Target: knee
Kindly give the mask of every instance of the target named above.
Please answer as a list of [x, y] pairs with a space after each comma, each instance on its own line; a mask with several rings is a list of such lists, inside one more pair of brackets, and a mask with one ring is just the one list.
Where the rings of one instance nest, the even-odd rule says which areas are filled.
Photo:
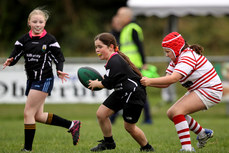
[[126, 131], [129, 133], [135, 132], [134, 131], [134, 126], [132, 125], [126, 125], [124, 126]]
[[27, 118], [29, 115], [28, 111], [24, 110], [24, 118]]
[[171, 121], [173, 119], [174, 115], [173, 116], [174, 112], [173, 109], [169, 108], [171, 109], [168, 109], [167, 114], [168, 117]]
[[130, 132], [132, 131], [130, 127], [125, 126], [125, 129], [128, 133], [132, 133]]
[[105, 117], [104, 113], [100, 110], [99, 109], [96, 113], [97, 119], [100, 120], [104, 120], [105, 118]]
[[34, 114], [31, 110], [27, 109], [24, 109], [24, 119], [30, 118], [30, 117], [34, 116]]
[[170, 120], [173, 120], [174, 117], [178, 115], [184, 115], [188, 114], [186, 113], [185, 112], [182, 108], [175, 107], [173, 107], [169, 109], [168, 108], [167, 115]]

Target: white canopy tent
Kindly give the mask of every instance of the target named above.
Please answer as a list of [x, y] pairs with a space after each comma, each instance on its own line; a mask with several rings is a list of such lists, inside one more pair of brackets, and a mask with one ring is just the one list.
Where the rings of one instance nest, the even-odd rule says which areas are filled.
[[133, 9], [135, 15], [143, 15], [150, 16], [154, 15], [160, 17], [166, 17], [172, 15], [180, 17], [183, 16], [190, 14], [195, 15], [201, 16], [210, 15], [218, 16], [226, 14], [229, 14], [229, 0], [193, 0], [189, 1], [183, 0], [128, 0], [127, 3], [128, 7], [132, 8], [132, 11]]
[[133, 11], [135, 16], [141, 15], [150, 16], [157, 16], [161, 18], [168, 17], [169, 21], [169, 28], [168, 32], [175, 31], [177, 30], [177, 22], [178, 18], [176, 17], [181, 17], [187, 15], [191, 15], [202, 16], [211, 15], [216, 16], [229, 15], [229, 0], [193, 0], [189, 1], [183, 0], [128, 0], [127, 2], [127, 6], [131, 8]]

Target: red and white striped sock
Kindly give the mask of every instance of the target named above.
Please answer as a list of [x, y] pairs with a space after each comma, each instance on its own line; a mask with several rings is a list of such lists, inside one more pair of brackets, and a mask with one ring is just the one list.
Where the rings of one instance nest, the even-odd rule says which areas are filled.
[[201, 125], [200, 127], [200, 124], [194, 120], [191, 116], [187, 115], [185, 115], [185, 117], [189, 125], [189, 129], [195, 133], [195, 134], [200, 135], [200, 136], [205, 134], [204, 127], [203, 129]]
[[182, 147], [182, 149], [189, 150], [191, 150], [192, 149], [190, 135], [188, 123], [186, 120], [184, 115], [178, 115], [174, 117], [173, 116], [173, 121], [175, 125], [176, 130], [180, 140]]

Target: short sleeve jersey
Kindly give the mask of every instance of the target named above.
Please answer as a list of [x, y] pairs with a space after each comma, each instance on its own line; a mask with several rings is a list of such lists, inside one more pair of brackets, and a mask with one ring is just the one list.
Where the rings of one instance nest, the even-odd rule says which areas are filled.
[[25, 69], [27, 76], [28, 79], [35, 80], [41, 80], [46, 78], [53, 77], [52, 66], [52, 60], [57, 66], [57, 70], [63, 70], [63, 63], [65, 60], [60, 48], [60, 47], [54, 36], [51, 36], [53, 35], [47, 33], [43, 36], [39, 37], [33, 37], [28, 33], [27, 33], [18, 40], [16, 41], [14, 49], [9, 58], [13, 57], [15, 59], [11, 62], [10, 66], [16, 64], [21, 57], [24, 56], [25, 64]]
[[[194, 51], [189, 48], [182, 52], [178, 58], [177, 64], [175, 64], [172, 60], [170, 63], [166, 71], [167, 73], [172, 74], [174, 71], [180, 73], [183, 77], [178, 81], [183, 85], [189, 83], [189, 86], [187, 87], [189, 91], [197, 90], [199, 91], [206, 96], [210, 97], [212, 96], [208, 95], [205, 89], [208, 89], [215, 90], [215, 92], [222, 92], [222, 85], [221, 81], [212, 64], [208, 61], [206, 57], [203, 56], [198, 54]], [[212, 101], [217, 102], [221, 100], [216, 98], [212, 97]]]

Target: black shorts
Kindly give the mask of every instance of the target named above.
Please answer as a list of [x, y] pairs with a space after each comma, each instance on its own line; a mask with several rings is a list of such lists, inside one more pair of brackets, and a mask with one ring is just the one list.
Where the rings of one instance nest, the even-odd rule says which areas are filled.
[[34, 80], [29, 80], [28, 78], [27, 83], [25, 94], [27, 96], [28, 96], [30, 89], [34, 89], [37, 90], [47, 93], [50, 95], [51, 95], [51, 90], [52, 92], [54, 82], [54, 78], [52, 77], [53, 78], [49, 78], [42, 80], [38, 81]]
[[117, 112], [122, 109], [123, 109], [123, 117], [124, 121], [128, 122], [129, 123], [137, 123], [140, 117], [142, 109], [143, 109], [143, 105], [135, 104], [130, 102], [137, 101], [142, 101], [145, 99], [137, 98], [130, 99], [128, 103], [126, 103], [126, 99], [124, 98], [120, 98], [120, 94], [119, 93], [114, 91], [104, 102], [103, 105], [104, 105], [110, 109], [111, 109], [116, 112]]

